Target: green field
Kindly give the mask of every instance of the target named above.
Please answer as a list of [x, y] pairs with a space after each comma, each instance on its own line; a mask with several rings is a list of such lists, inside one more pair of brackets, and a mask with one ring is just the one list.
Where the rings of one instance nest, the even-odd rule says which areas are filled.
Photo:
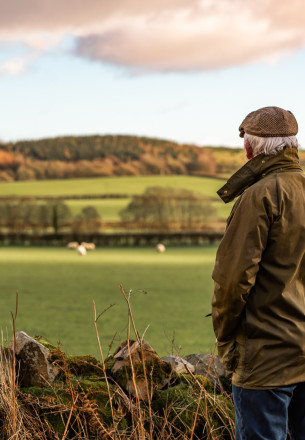
[[[97, 210], [101, 218], [105, 221], [120, 221], [120, 212], [125, 208], [131, 200], [131, 198], [121, 198], [117, 199], [91, 199], [69, 200], [64, 201], [69, 207], [73, 215], [79, 214], [84, 207], [88, 206], [94, 206]], [[229, 215], [230, 211], [232, 208], [232, 204], [225, 204], [220, 200], [212, 200], [212, 206], [216, 208], [217, 214], [218, 219], [226, 219]]]
[[184, 176], [170, 176], [138, 176], [108, 177], [79, 179], [57, 180], [52, 180], [0, 183], [0, 196], [12, 195], [53, 196], [75, 195], [98, 194], [126, 194], [128, 195], [141, 194], [147, 187], [156, 186], [183, 188], [200, 193], [208, 197], [217, 198], [216, 191], [224, 184], [224, 180], [204, 177]]
[[105, 221], [117, 221], [120, 219], [119, 212], [125, 208], [131, 200], [131, 198], [117, 198], [113, 199], [91, 199], [69, 200], [64, 201], [69, 207], [73, 215], [77, 215], [87, 206], [94, 206], [97, 210], [101, 218]]
[[[213, 286], [211, 277], [216, 247], [206, 247], [170, 248], [163, 254], [157, 254], [153, 248], [134, 249], [99, 249], [80, 258], [75, 252], [60, 248], [0, 248], [0, 320], [4, 335], [11, 332], [10, 312], [15, 308], [15, 292], [19, 291], [19, 309], [16, 329], [25, 331], [31, 335], [41, 335], [55, 343], [60, 339], [64, 350], [72, 354], [98, 354], [93, 322], [93, 298], [96, 302], [98, 313], [111, 304], [116, 304], [102, 316], [99, 322], [100, 335], [106, 353], [108, 345], [115, 334], [114, 347], [126, 338], [127, 310], [119, 286], [121, 282], [127, 291], [133, 289], [132, 305], [138, 330], [141, 334], [149, 324], [145, 337], [161, 355], [170, 354], [173, 336], [176, 350], [181, 346], [181, 354], [185, 355], [196, 352], [212, 351], [215, 340], [212, 329], [211, 318], [203, 317], [211, 311], [211, 297]], [[146, 295], [137, 290], [146, 290]]]
[[[217, 215], [219, 219], [227, 219], [233, 204], [225, 204], [218, 198], [216, 191], [225, 183], [221, 179], [187, 176], [129, 176], [127, 177], [111, 177], [84, 179], [58, 180], [23, 182], [0, 183], [0, 196], [9, 196], [13, 195], [20, 196], [66, 196], [95, 194], [97, 195], [106, 194], [126, 194], [131, 195], [143, 193], [148, 186], [157, 186], [182, 188], [197, 192], [212, 200], [212, 205], [217, 209]], [[131, 197], [126, 198], [102, 199], [95, 198], [91, 199], [74, 199], [65, 201], [70, 208], [73, 215], [79, 214], [84, 207], [94, 205], [103, 221], [118, 221], [120, 218], [119, 213], [130, 203]]]

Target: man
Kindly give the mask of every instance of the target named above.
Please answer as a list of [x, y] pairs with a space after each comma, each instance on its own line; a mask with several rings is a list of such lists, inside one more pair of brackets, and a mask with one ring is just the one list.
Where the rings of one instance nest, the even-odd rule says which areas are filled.
[[298, 125], [292, 113], [277, 107], [265, 107], [249, 114], [238, 128], [243, 138], [248, 162], [232, 176], [218, 193], [226, 204], [239, 196], [227, 221], [227, 229], [218, 249], [213, 275], [215, 285], [212, 314], [214, 329], [217, 339], [219, 357], [227, 370], [232, 373], [233, 394], [236, 416], [236, 440], [264, 439], [269, 440], [285, 440], [288, 431], [294, 440], [305, 440], [305, 177], [299, 163], [297, 137]]

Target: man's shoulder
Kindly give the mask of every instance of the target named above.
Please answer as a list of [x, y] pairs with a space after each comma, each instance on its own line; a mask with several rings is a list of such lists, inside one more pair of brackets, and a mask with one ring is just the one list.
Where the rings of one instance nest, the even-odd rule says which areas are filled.
[[247, 188], [244, 192], [242, 196], [245, 198], [252, 197], [257, 195], [261, 197], [261, 196], [265, 194], [269, 194], [273, 191], [276, 192], [278, 183], [276, 174], [270, 174], [266, 176], [264, 176], [252, 185]]

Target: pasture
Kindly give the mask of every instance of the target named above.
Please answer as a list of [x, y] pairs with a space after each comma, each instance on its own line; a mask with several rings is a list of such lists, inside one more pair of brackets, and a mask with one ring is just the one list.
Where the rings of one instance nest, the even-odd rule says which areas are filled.
[[206, 177], [199, 177], [179, 175], [168, 175], [166, 176], [160, 175], [148, 176], [132, 176], [91, 178], [58, 180], [51, 180], [12, 182], [1, 182], [0, 187], [0, 196], [14, 195], [19, 196], [55, 196], [76, 195], [125, 194], [127, 195], [142, 194], [147, 187], [156, 186], [182, 188], [197, 192], [205, 196], [217, 199], [216, 191], [224, 184], [225, 180]]
[[179, 351], [183, 355], [198, 352], [210, 352], [213, 348], [215, 339], [213, 334], [211, 319], [204, 316], [211, 311], [211, 298], [213, 286], [211, 275], [215, 257], [216, 246], [206, 247], [170, 248], [163, 254], [157, 254], [154, 248], [134, 248], [108, 249], [100, 248], [84, 257], [63, 248], [21, 248], [13, 247], [0, 249], [0, 322], [5, 338], [7, 333], [11, 334], [11, 323], [10, 312], [15, 309], [15, 292], [19, 291], [19, 308], [16, 328], [34, 336], [39, 334], [56, 344], [60, 340], [63, 350], [71, 354], [92, 354], [98, 356], [98, 350], [93, 321], [93, 300], [95, 300], [98, 314], [111, 304], [116, 304], [99, 319], [98, 326], [104, 350], [107, 354], [109, 342], [115, 337], [113, 348], [126, 338], [127, 324], [127, 308], [119, 286], [122, 283], [126, 291], [132, 290], [131, 302], [137, 329], [141, 335], [148, 326], [145, 337], [161, 356], [171, 353], [173, 343], [175, 352]]
[[117, 195], [124, 194], [130, 196], [123, 198], [112, 198], [68, 199], [65, 202], [69, 207], [73, 215], [78, 215], [85, 206], [94, 206], [98, 212], [103, 221], [119, 221], [120, 217], [119, 213], [127, 206], [131, 199], [132, 195], [143, 193], [147, 187], [155, 186], [181, 188], [190, 190], [201, 194], [211, 200], [212, 204], [216, 209], [218, 219], [226, 219], [228, 216], [232, 207], [231, 203], [226, 205], [218, 198], [216, 191], [224, 184], [224, 180], [205, 177], [183, 176], [158, 176], [131, 176], [60, 180], [54, 180], [0, 183], [0, 196], [45, 196], [106, 195]]

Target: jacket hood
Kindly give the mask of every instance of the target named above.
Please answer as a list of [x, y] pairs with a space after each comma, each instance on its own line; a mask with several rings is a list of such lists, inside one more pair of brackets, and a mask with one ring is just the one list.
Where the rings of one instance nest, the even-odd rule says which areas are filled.
[[249, 187], [260, 179], [273, 172], [280, 172], [290, 170], [298, 170], [302, 171], [302, 168], [300, 167], [298, 154], [296, 148], [285, 147], [285, 148], [275, 155], [266, 156], [265, 154], [261, 154], [255, 157], [248, 162], [235, 173], [231, 176], [225, 185], [216, 192], [222, 200], [226, 203], [230, 202], [243, 193], [245, 189]]

